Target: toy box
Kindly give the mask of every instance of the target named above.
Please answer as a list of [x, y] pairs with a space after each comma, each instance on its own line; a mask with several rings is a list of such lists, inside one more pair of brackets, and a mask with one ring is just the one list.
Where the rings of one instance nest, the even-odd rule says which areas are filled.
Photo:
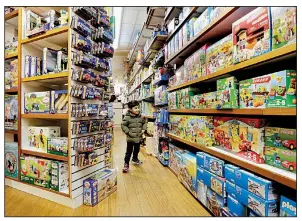
[[47, 144], [48, 138], [59, 137], [60, 135], [60, 127], [54, 127], [56, 126], [50, 127], [37, 127], [32, 126], [28, 127], [28, 148], [33, 149], [35, 150], [33, 151], [47, 152]]
[[279, 194], [276, 194], [275, 184], [271, 181], [264, 179], [246, 171], [245, 171], [241, 169], [235, 171], [236, 178], [235, 180], [235, 184], [262, 198], [265, 200], [274, 200], [279, 198]]
[[68, 165], [66, 162], [52, 161], [51, 166], [52, 164], [51, 173], [51, 189], [55, 190], [56, 191], [62, 192], [68, 188], [69, 184]]
[[170, 92], [168, 95], [168, 105], [169, 109], [178, 109], [177, 94], [177, 93], [175, 90], [174, 92]]
[[232, 45], [232, 35], [230, 34], [219, 41], [212, 45], [206, 50], [206, 54], [207, 72], [208, 75], [216, 72], [228, 67], [233, 64], [233, 59], [232, 61], [233, 56]]
[[199, 106], [200, 104], [201, 109], [216, 109], [217, 105], [217, 103], [216, 90], [215, 92], [211, 92], [202, 94], [202, 95], [199, 101]]
[[226, 181], [225, 178], [218, 177], [218, 176], [203, 169], [199, 167], [197, 169], [197, 180], [201, 180], [204, 184], [223, 197], [226, 197], [226, 192], [225, 185]]
[[5, 55], [10, 55], [18, 52], [18, 37], [13, 37], [10, 39], [5, 41]]
[[53, 138], [48, 138], [47, 151], [48, 153], [53, 154], [64, 156], [68, 156], [68, 138], [62, 137], [51, 137]]
[[186, 188], [195, 196], [196, 196], [196, 155], [190, 152], [184, 152], [186, 153], [182, 153], [181, 158], [182, 156], [182, 161], [181, 165], [179, 169], [179, 176], [178, 176], [181, 183], [183, 183]]
[[155, 89], [154, 93], [155, 99], [154, 97], [155, 103], [155, 105], [161, 105], [168, 104], [168, 92], [166, 90], [166, 86], [162, 85], [164, 86], [161, 86]]
[[227, 199], [227, 204], [229, 211], [233, 214], [238, 217], [246, 217], [247, 215], [247, 207], [241, 203], [237, 201], [237, 200], [230, 196], [228, 196]]
[[197, 190], [197, 198], [206, 208], [207, 206], [207, 191], [208, 187], [204, 184], [202, 180], [197, 180], [196, 182], [197, 188], [196, 186]]
[[225, 167], [225, 176], [226, 180], [231, 182], [234, 183], [235, 183], [236, 176], [235, 171], [241, 169], [238, 167], [230, 164], [226, 164]]
[[222, 147], [227, 150], [241, 157], [252, 161], [258, 163], [264, 163], [263, 149], [264, 145], [264, 127], [267, 121], [265, 119], [247, 118], [225, 117], [214, 117], [214, 128], [215, 146]]
[[57, 91], [51, 91], [50, 96], [51, 94], [50, 111], [52, 113], [67, 113], [68, 111], [68, 96], [69, 98], [68, 91], [66, 90], [61, 90]]
[[221, 207], [221, 216], [224, 217], [234, 217], [234, 216], [229, 210], [227, 207], [223, 207], [222, 209]]
[[206, 8], [204, 12], [200, 15], [194, 23], [194, 36], [195, 36], [201, 31], [209, 24], [210, 20], [209, 8]]
[[169, 144], [169, 167], [170, 167], [172, 171], [174, 171], [175, 174], [179, 174], [179, 166], [180, 166], [176, 158], [176, 152], [179, 152], [177, 153], [182, 154], [183, 150], [176, 146], [170, 143]]
[[184, 115], [170, 115], [170, 128], [169, 132], [179, 137], [184, 138], [188, 136], [189, 130], [188, 131], [187, 126], [188, 116]]
[[227, 90], [222, 90], [216, 91], [216, 97], [217, 101], [216, 108], [219, 109], [234, 109], [239, 108], [239, 101], [238, 97], [239, 93], [238, 94], [238, 89], [225, 89]]
[[115, 169], [105, 169], [93, 176], [83, 181], [83, 194], [84, 200], [83, 204], [86, 205], [94, 206], [100, 202], [111, 194], [117, 190], [117, 174]]
[[252, 217], [258, 217], [260, 216], [253, 211], [254, 210], [249, 209], [249, 215], [247, 216]]
[[200, 99], [204, 96], [201, 94], [200, 95], [196, 95], [190, 96], [191, 108], [192, 109], [201, 109], [202, 107], [201, 103], [199, 102], [203, 99]]
[[177, 90], [178, 107], [180, 109], [190, 109], [191, 107], [190, 96], [192, 96], [199, 91], [198, 90], [198, 89], [193, 88], [189, 87], [188, 88], [182, 89], [178, 91]]
[[5, 89], [10, 89], [17, 88], [18, 86], [18, 59], [13, 59], [5, 70]]
[[196, 157], [197, 162], [197, 166], [201, 168], [209, 171], [221, 177], [224, 177], [224, 165], [225, 165], [224, 161], [203, 152], [197, 152]]
[[24, 112], [27, 113], [49, 113], [50, 111], [50, 92], [48, 91], [44, 91], [46, 92], [38, 92], [24, 93]]
[[206, 192], [207, 202], [207, 208], [212, 212], [214, 216], [218, 217], [221, 216], [221, 208], [223, 208], [226, 204], [226, 199], [222, 197], [215, 192], [210, 188], [207, 188], [207, 194]]
[[16, 179], [18, 179], [18, 168], [19, 162], [18, 164], [19, 159], [18, 154], [18, 143], [16, 142], [6, 142], [5, 145], [5, 176], [10, 177]]
[[18, 95], [7, 95], [6, 93], [5, 98], [5, 129], [8, 130], [18, 130]]
[[275, 167], [294, 172], [296, 172], [297, 158], [296, 152], [297, 144], [296, 138], [297, 139], [296, 129], [291, 129], [272, 127], [265, 127], [265, 163]]
[[57, 60], [58, 52], [49, 48], [43, 48], [43, 74], [47, 74], [51, 72], [57, 72], [58, 70]]
[[235, 89], [238, 89], [238, 82], [236, 78], [232, 76], [233, 77], [231, 77], [220, 79], [217, 80], [217, 88], [218, 92], [220, 90]]
[[296, 202], [284, 196], [281, 196], [280, 201], [280, 216], [283, 217], [289, 217], [287, 216], [296, 217], [297, 215], [297, 207]]
[[160, 137], [158, 147], [158, 152], [157, 157], [160, 162], [165, 166], [168, 166], [169, 162], [169, 148], [168, 141], [165, 139], [161, 139]]
[[297, 13], [296, 12], [296, 7], [270, 7], [271, 12], [272, 24], [272, 49], [274, 50], [290, 44], [292, 44], [296, 42], [296, 32], [297, 34], [296, 25], [297, 25], [296, 20]]
[[232, 24], [233, 49], [234, 63], [238, 63], [255, 57], [266, 53], [271, 51], [271, 32], [270, 28], [271, 24], [269, 9], [268, 7], [259, 7], [247, 14], [240, 19], [236, 21]]
[[237, 193], [236, 192], [236, 185], [232, 182], [231, 182], [228, 180], [226, 180], [226, 191], [228, 195], [229, 196], [233, 196], [231, 197], [236, 198]]

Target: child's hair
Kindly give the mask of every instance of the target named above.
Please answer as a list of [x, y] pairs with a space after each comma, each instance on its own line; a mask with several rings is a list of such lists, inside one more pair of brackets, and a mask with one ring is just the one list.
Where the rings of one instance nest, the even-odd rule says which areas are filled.
[[128, 104], [128, 108], [131, 109], [136, 106], [139, 106], [139, 102], [135, 100], [134, 101], [130, 101]]

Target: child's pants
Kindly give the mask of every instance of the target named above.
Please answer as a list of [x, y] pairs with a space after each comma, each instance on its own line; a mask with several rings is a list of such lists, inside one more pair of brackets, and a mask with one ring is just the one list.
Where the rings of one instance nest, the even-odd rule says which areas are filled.
[[127, 142], [127, 148], [124, 161], [125, 161], [125, 164], [129, 164], [132, 153], [133, 152], [132, 160], [137, 161], [138, 159], [138, 154], [140, 150], [140, 143]]

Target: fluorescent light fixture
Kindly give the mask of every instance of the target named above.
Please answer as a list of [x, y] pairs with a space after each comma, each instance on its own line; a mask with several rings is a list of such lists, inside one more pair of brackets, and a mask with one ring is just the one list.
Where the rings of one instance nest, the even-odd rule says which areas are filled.
[[123, 11], [123, 7], [113, 7], [113, 16], [115, 16], [115, 38], [113, 44], [113, 48], [116, 49], [117, 49], [119, 45], [120, 31], [121, 27], [121, 23]]

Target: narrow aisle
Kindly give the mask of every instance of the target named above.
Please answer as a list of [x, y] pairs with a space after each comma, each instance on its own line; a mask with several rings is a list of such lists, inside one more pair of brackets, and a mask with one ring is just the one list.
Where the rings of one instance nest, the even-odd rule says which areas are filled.
[[162, 166], [156, 158], [148, 155], [142, 150], [138, 158], [144, 162], [141, 166], [130, 165], [130, 172], [123, 175], [122, 170], [126, 144], [125, 136], [119, 128], [115, 128], [115, 141], [113, 147], [114, 164], [118, 171], [118, 188], [116, 192], [111, 195], [94, 207], [82, 206], [76, 209], [72, 209], [55, 203], [23, 192], [6, 186], [5, 189], [5, 215], [8, 216], [211, 216], [185, 188], [177, 179], [177, 178], [169, 169]]

